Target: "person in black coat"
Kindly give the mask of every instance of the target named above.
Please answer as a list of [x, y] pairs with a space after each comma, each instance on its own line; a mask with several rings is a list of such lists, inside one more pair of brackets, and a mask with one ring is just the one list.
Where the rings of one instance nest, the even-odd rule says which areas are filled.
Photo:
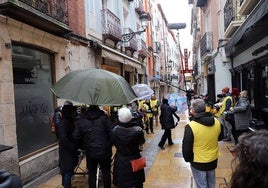
[[73, 133], [73, 137], [77, 144], [81, 144], [82, 148], [85, 150], [86, 156], [87, 167], [89, 176], [88, 179], [88, 184], [90, 188], [96, 188], [96, 180], [97, 168], [99, 164], [102, 173], [102, 177], [104, 188], [111, 188], [111, 166], [112, 150], [111, 133], [113, 126], [112, 122], [106, 114], [98, 106], [92, 105], [84, 113], [81, 118], [76, 121], [75, 129]]
[[57, 125], [57, 136], [59, 144], [59, 167], [61, 171], [62, 179], [62, 185], [66, 188], [71, 188], [71, 180], [74, 173], [75, 168], [78, 163], [78, 154], [79, 156], [78, 148], [75, 143], [72, 137], [72, 135], [74, 128], [74, 123], [76, 112], [76, 108], [70, 101], [66, 101], [63, 106], [61, 111], [62, 115], [61, 119]]
[[119, 120], [119, 124], [113, 128], [112, 135], [112, 141], [116, 148], [116, 152], [114, 160], [113, 179], [113, 183], [119, 188], [142, 188], [145, 181], [145, 174], [144, 169], [134, 172], [132, 172], [132, 167], [130, 161], [134, 159], [137, 159], [141, 157], [139, 146], [145, 143], [144, 133], [142, 128], [134, 121], [130, 109], [125, 107], [120, 109], [118, 113]]
[[3, 169], [1, 169], [0, 172], [0, 188], [22, 188], [22, 183], [20, 177], [14, 174], [11, 174], [7, 171]]
[[175, 128], [175, 125], [173, 115], [177, 118], [178, 122], [180, 119], [180, 118], [175, 112], [177, 111], [177, 107], [175, 106], [173, 107], [169, 106], [168, 101], [169, 100], [165, 99], [166, 98], [162, 99], [162, 103], [160, 107], [161, 112], [160, 119], [160, 123], [163, 129], [165, 130], [163, 135], [158, 145], [161, 149], [165, 149], [164, 146], [165, 143], [168, 138], [168, 143], [169, 145], [173, 145], [173, 143], [171, 133], [171, 129]]

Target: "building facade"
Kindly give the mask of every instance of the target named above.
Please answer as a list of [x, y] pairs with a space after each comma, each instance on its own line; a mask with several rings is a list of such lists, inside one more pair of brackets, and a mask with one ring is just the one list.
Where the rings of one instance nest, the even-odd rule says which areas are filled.
[[268, 1], [262, 0], [253, 1], [247, 0], [222, 0], [218, 1], [204, 0], [196, 0], [191, 2], [193, 6], [192, 22], [193, 46], [194, 75], [196, 87], [196, 91], [201, 92], [207, 92], [209, 96], [215, 99], [215, 95], [221, 92], [221, 88], [227, 86], [231, 88], [237, 88], [248, 91], [254, 118], [261, 120], [267, 125], [268, 123], [267, 115], [268, 111], [267, 100], [267, 74], [268, 70], [267, 61], [267, 15], [268, 11], [267, 6]]
[[136, 83], [146, 83], [148, 50], [145, 40], [145, 32], [141, 32], [126, 42], [123, 35], [142, 30], [141, 18], [145, 13], [150, 19], [150, 14], [145, 12], [144, 5], [142, 0], [129, 1], [125, 0], [118, 1], [114, 0], [93, 1], [81, 0], [18, 0], [0, 2], [0, 103], [0, 144], [14, 147], [9, 150], [1, 153], [0, 167], [20, 176], [25, 187], [37, 187], [39, 181], [45, 176], [49, 176], [58, 173], [58, 147], [56, 137], [50, 132], [49, 123], [49, 118], [56, 106], [63, 104], [64, 100], [56, 98], [49, 89], [58, 80], [70, 71], [89, 68], [99, 68], [108, 70], [123, 76], [132, 85]]

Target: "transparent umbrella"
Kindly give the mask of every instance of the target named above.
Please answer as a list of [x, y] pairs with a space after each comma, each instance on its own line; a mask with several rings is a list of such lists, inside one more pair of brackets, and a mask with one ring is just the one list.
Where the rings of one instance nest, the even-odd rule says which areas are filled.
[[137, 85], [133, 85], [132, 88], [140, 101], [140, 99], [150, 98], [150, 96], [155, 92], [146, 84], [135, 84]]
[[173, 106], [177, 106], [177, 113], [182, 113], [186, 110], [188, 109], [187, 103], [187, 99], [186, 96], [175, 93], [170, 93], [166, 94], [165, 98], [169, 100], [168, 101], [169, 105]]

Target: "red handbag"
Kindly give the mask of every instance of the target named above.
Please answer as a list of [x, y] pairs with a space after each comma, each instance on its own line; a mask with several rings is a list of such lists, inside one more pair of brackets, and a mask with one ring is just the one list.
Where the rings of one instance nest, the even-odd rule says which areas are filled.
[[145, 166], [146, 168], [146, 158], [144, 157], [143, 157], [129, 161], [131, 162], [132, 170], [132, 172], [136, 172], [143, 169]]

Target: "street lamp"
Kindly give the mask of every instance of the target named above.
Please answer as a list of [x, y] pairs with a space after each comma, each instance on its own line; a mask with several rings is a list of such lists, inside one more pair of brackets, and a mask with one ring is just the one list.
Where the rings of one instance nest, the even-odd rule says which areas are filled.
[[[183, 29], [186, 28], [186, 23], [168, 23], [167, 26], [169, 29], [173, 29], [177, 30], [177, 34], [178, 40], [177, 38], [178, 42], [179, 53], [180, 55], [181, 61], [183, 64], [183, 58], [181, 57], [183, 57], [180, 45], [179, 36], [179, 29]], [[184, 83], [185, 91], [187, 90], [185, 77], [185, 73], [183, 72]]]
[[145, 13], [141, 14], [139, 18], [140, 18], [141, 22], [141, 27], [144, 29], [136, 32], [126, 33], [122, 35], [122, 42], [129, 42], [134, 36], [138, 34], [139, 35], [144, 32], [145, 32], [146, 28], [148, 24], [149, 19], [149, 15], [148, 14], [144, 12]]

